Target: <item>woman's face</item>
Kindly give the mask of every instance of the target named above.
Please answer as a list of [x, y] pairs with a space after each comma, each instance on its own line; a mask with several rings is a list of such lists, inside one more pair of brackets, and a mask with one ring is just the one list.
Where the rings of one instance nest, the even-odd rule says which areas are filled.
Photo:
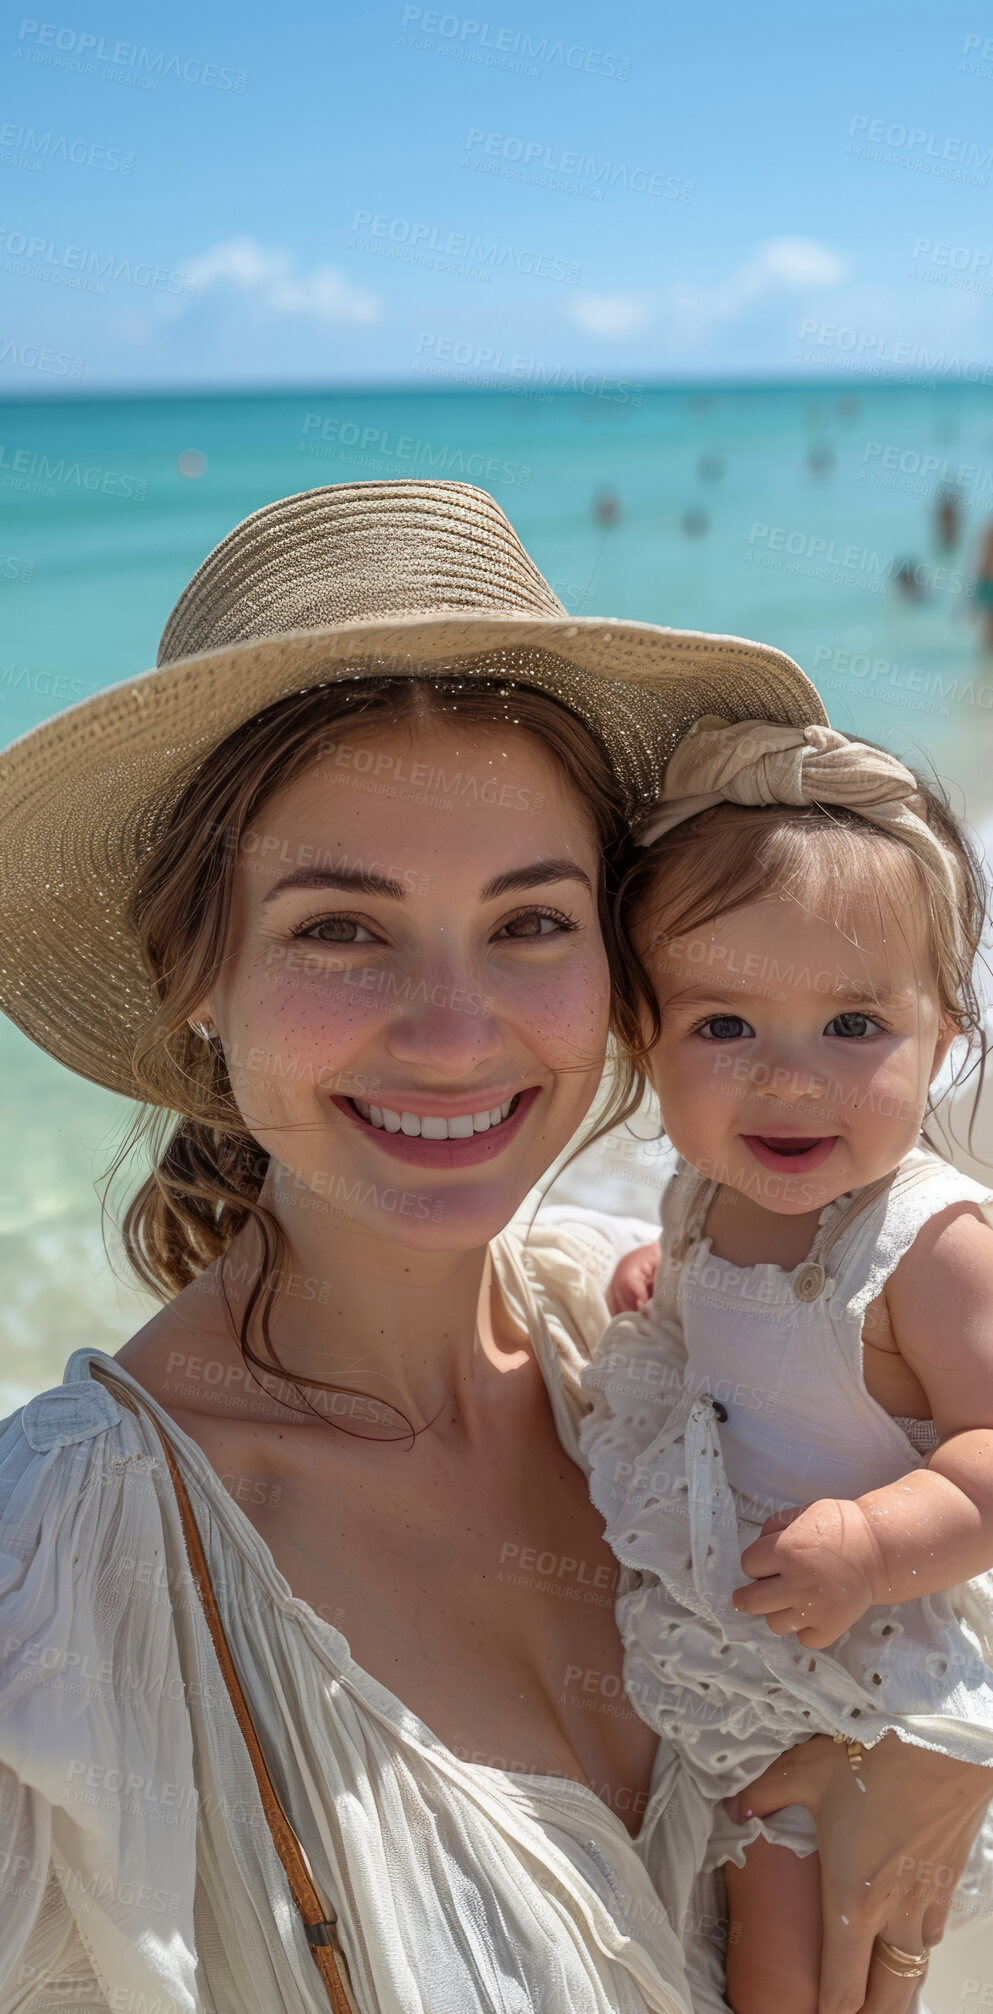
[[453, 721], [414, 730], [350, 728], [311, 769], [270, 799], [239, 843], [228, 948], [220, 976], [199, 1009], [220, 1035], [238, 1108], [271, 1161], [269, 1187], [281, 1217], [305, 1210], [402, 1245], [441, 1250], [474, 1249], [500, 1230], [581, 1124], [603, 1071], [608, 1026], [609, 974], [597, 915], [598, 845], [582, 806], [540, 743], [521, 730], [466, 728]]

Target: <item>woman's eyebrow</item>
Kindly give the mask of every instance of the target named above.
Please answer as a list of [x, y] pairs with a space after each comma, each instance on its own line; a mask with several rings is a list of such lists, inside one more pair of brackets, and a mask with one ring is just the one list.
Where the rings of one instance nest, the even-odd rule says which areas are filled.
[[402, 883], [390, 877], [355, 869], [325, 870], [302, 868], [281, 879], [267, 893], [263, 899], [263, 907], [289, 888], [332, 889], [341, 892], [403, 900], [407, 892]]
[[590, 878], [575, 862], [567, 858], [554, 858], [537, 861], [519, 869], [511, 870], [494, 878], [481, 890], [481, 898], [485, 901], [495, 899], [507, 893], [520, 891], [554, 882], [569, 880], [579, 882], [592, 895], [593, 890]]
[[[391, 877], [354, 869], [326, 870], [302, 868], [282, 878], [263, 897], [263, 907], [287, 890], [296, 888], [325, 889], [402, 901], [408, 892], [402, 883]], [[508, 893], [563, 880], [577, 880], [592, 894], [592, 884], [583, 870], [574, 861], [564, 858], [538, 861], [499, 876], [487, 884], [481, 892], [482, 900], [491, 900]]]

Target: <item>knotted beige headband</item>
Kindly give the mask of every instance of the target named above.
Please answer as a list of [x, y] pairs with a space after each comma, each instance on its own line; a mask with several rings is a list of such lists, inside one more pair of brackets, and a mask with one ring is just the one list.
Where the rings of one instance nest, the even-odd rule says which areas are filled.
[[745, 807], [824, 804], [848, 808], [910, 846], [947, 892], [953, 918], [957, 918], [958, 890], [957, 863], [943, 840], [928, 826], [926, 806], [913, 774], [892, 754], [850, 739], [828, 727], [813, 725], [801, 728], [758, 720], [731, 725], [714, 714], [701, 717], [678, 745], [667, 767], [661, 805], [636, 835], [636, 843], [644, 848], [678, 824], [724, 801]]

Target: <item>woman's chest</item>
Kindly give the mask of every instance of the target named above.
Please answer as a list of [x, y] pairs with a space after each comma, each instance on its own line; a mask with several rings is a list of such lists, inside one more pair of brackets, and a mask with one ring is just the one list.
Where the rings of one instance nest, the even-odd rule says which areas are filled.
[[296, 1430], [292, 1459], [249, 1427], [201, 1427], [198, 1437], [225, 1486], [259, 1533], [292, 1591], [346, 1637], [356, 1664], [395, 1694], [446, 1746], [473, 1763], [530, 1774], [566, 1776], [590, 1783], [626, 1823], [634, 1825], [645, 1806], [657, 1739], [626, 1703], [622, 1679], [622, 1648], [613, 1614], [618, 1573], [582, 1473], [566, 1454], [552, 1429], [509, 1469], [482, 1450], [467, 1464], [435, 1459], [425, 1448], [348, 1452], [344, 1464], [329, 1458], [326, 1429]]

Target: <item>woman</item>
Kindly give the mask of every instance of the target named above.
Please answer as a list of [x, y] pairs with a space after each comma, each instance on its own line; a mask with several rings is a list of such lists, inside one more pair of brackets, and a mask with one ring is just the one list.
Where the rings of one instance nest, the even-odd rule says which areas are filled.
[[[456, 484], [396, 483], [319, 490], [255, 514], [208, 557], [169, 619], [156, 672], [74, 709], [7, 752], [1, 1000], [23, 1029], [72, 1068], [180, 1118], [126, 1219], [125, 1244], [140, 1273], [171, 1298], [118, 1357], [77, 1352], [60, 1387], [24, 1407], [0, 1441], [3, 1578], [0, 1582], [0, 1836], [8, 1847], [0, 2009], [99, 2006], [259, 2014], [355, 2005], [362, 2014], [569, 2008], [571, 2014], [696, 2014], [722, 2006], [718, 1891], [695, 1880], [709, 1818], [670, 1754], [622, 1703], [613, 1571], [577, 1460], [578, 1373], [606, 1318], [601, 1290], [625, 1234], [590, 1213], [525, 1238], [504, 1228], [590, 1111], [612, 1027], [633, 1040], [638, 1006], [614, 952], [607, 879], [627, 818], [653, 800], [670, 747], [695, 716], [822, 718], [816, 695], [790, 661], [762, 647], [623, 624], [569, 623], [489, 498]], [[869, 1961], [875, 1931], [916, 1950], [941, 1911], [893, 1881], [899, 1855], [961, 1865], [983, 1804], [984, 1772], [929, 1754], [867, 1756], [863, 1800], [830, 1742], [812, 1742], [754, 1792], [757, 1809], [802, 1799], [820, 1816], [829, 1928], [826, 2005], [900, 2011], [912, 1989]]]

